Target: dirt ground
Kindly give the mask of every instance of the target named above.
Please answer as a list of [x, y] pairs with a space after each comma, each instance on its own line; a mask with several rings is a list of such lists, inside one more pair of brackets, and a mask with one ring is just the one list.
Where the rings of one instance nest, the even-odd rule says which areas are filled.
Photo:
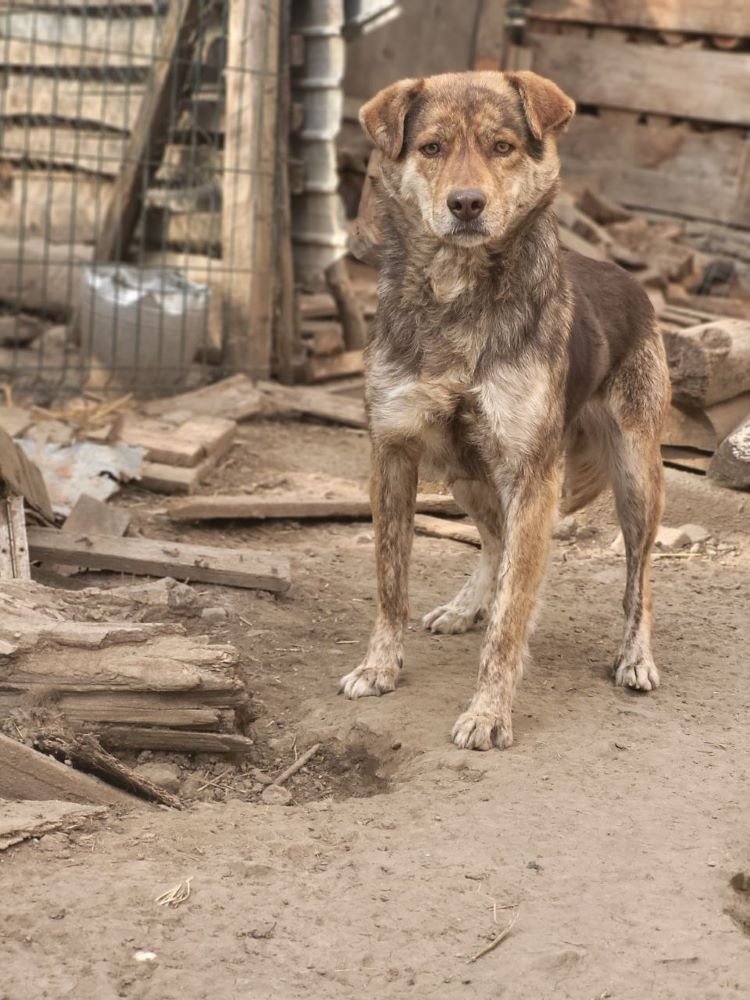
[[[132, 507], [143, 534], [218, 544], [272, 547], [290, 557], [295, 583], [283, 598], [230, 589], [199, 587], [205, 606], [224, 606], [229, 616], [210, 635], [237, 643], [255, 700], [255, 757], [244, 764], [216, 758], [168, 757], [182, 768], [184, 811], [150, 808], [109, 818], [69, 835], [51, 835], [0, 854], [1, 1000], [142, 998], [149, 1000], [420, 998], [499, 1000], [716, 1000], [750, 995], [750, 868], [748, 623], [750, 497], [713, 488], [690, 475], [671, 472], [665, 524], [702, 523], [713, 538], [697, 552], [658, 559], [653, 570], [657, 611], [655, 650], [663, 681], [659, 691], [645, 697], [612, 687], [608, 671], [620, 639], [624, 561], [608, 549], [617, 531], [606, 501], [583, 515], [574, 541], [555, 541], [529, 668], [515, 703], [515, 746], [484, 754], [456, 750], [448, 740], [452, 723], [472, 693], [482, 635], [429, 636], [418, 625], [422, 614], [451, 595], [469, 572], [477, 552], [459, 543], [420, 537], [415, 540], [406, 670], [396, 694], [351, 703], [336, 695], [337, 682], [363, 655], [373, 608], [373, 544], [369, 523], [172, 526], [158, 497], [130, 489], [115, 501]], [[365, 480], [368, 442], [362, 433], [289, 421], [244, 424], [236, 450], [204, 491], [272, 488], [301, 472]], [[292, 805], [267, 807], [259, 798], [265, 782], [316, 740], [323, 749], [291, 783]], [[191, 898], [175, 909], [157, 906], [157, 895], [191, 877]], [[515, 918], [513, 929], [495, 950], [469, 961]]]

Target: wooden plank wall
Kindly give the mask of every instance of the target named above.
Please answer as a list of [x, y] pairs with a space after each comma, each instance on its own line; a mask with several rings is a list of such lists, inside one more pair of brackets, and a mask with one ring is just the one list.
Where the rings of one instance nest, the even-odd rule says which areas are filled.
[[[158, 51], [167, 5], [141, 0], [66, 0], [64, 7], [18, 2], [0, 4], [0, 236], [33, 240], [38, 237], [54, 244], [89, 244], [95, 241], [143, 99], [148, 69]], [[211, 17], [202, 27], [188, 95], [181, 101], [169, 126], [170, 138], [155, 181], [145, 200], [151, 204], [134, 246], [150, 251], [176, 251], [217, 256], [221, 237], [221, 182], [223, 166], [223, 104], [221, 95], [225, 46], [221, 4], [213, 4]]]
[[578, 114], [560, 143], [564, 176], [599, 176], [610, 195], [634, 207], [664, 211], [750, 228], [750, 3], [745, 0], [623, 0], [616, 4], [603, 0], [532, 0], [528, 36], [530, 68], [557, 81], [579, 104]]

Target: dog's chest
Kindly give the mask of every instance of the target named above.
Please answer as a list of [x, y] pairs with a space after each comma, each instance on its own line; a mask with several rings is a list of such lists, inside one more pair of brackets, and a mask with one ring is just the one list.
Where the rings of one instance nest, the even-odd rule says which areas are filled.
[[411, 375], [376, 366], [370, 374], [370, 423], [375, 438], [418, 440], [426, 459], [437, 465], [451, 464], [465, 455], [481, 453], [488, 444], [494, 454], [500, 451], [509, 457], [529, 451], [540, 432], [546, 412], [547, 379], [542, 371], [513, 366], [496, 370], [491, 377], [478, 381], [464, 369], [449, 369], [442, 373]]

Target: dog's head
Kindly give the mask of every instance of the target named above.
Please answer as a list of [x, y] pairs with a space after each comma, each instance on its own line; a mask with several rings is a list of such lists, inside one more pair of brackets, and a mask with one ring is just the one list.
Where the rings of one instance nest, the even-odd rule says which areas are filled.
[[446, 242], [468, 247], [500, 240], [553, 190], [560, 170], [555, 138], [574, 114], [575, 104], [553, 82], [530, 72], [471, 72], [403, 80], [384, 89], [361, 108], [360, 121], [366, 133], [383, 153], [386, 188], [400, 199], [416, 207], [426, 230]]

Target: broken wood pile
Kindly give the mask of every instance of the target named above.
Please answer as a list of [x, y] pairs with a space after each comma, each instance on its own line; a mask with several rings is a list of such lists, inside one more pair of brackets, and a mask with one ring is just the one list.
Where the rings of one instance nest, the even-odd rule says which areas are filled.
[[515, 49], [513, 68], [531, 70], [555, 80], [578, 103], [578, 113], [560, 142], [564, 179], [597, 177], [608, 194], [627, 205], [738, 226], [750, 226], [750, 203], [747, 197], [747, 128], [750, 124], [747, 80], [750, 75], [750, 6], [741, 0], [724, 3], [689, 3], [677, 0], [610, 2], [606, 0], [531, 0], [524, 46]]

